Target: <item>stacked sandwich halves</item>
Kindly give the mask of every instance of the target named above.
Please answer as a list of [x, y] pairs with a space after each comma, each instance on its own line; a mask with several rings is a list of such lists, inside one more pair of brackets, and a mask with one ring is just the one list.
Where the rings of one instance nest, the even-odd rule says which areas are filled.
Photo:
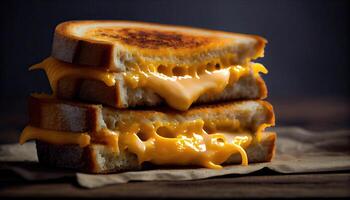
[[45, 71], [53, 91], [53, 95], [32, 94], [29, 99], [29, 125], [24, 129], [20, 139], [20, 144], [32, 139], [36, 140], [37, 152], [40, 163], [57, 167], [71, 168], [92, 173], [104, 173], [139, 169], [149, 162], [151, 166], [168, 165], [192, 166], [212, 168], [220, 168], [226, 164], [247, 164], [253, 162], [269, 162], [274, 154], [276, 134], [267, 132], [263, 132], [264, 128], [274, 124], [274, 115], [272, 107], [268, 102], [261, 100], [267, 96], [266, 86], [259, 73], [268, 73], [263, 65], [251, 61], [263, 56], [266, 41], [262, 37], [255, 36], [183, 27], [124, 21], [73, 21], [59, 24], [55, 31], [51, 56], [29, 69], [41, 69]]

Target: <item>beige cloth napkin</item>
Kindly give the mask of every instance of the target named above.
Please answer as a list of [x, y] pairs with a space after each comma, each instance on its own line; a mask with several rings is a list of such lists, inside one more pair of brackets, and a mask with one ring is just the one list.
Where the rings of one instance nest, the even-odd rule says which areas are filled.
[[252, 164], [245, 166], [235, 165], [227, 166], [220, 170], [199, 168], [201, 169], [164, 169], [141, 171], [127, 172], [115, 174], [102, 175], [98, 175], [79, 173], [67, 170], [48, 169], [39, 165], [37, 162], [35, 147], [35, 143], [28, 143], [22, 146], [16, 144], [4, 145], [0, 146], [0, 162], [5, 163], [0, 168], [10, 170], [29, 180], [36, 180], [55, 179], [69, 176], [76, 177], [79, 184], [84, 187], [90, 188], [101, 187], [101, 186], [132, 181], [150, 181], [181, 180], [191, 180], [208, 178], [231, 174], [246, 174], [257, 171], [263, 168], [267, 168], [280, 173], [294, 173], [317, 172], [346, 170], [350, 170], [350, 130], [345, 130], [322, 132], [313, 132], [295, 127], [281, 127], [272, 129], [269, 131], [276, 131], [278, 137], [276, 155], [272, 162]]

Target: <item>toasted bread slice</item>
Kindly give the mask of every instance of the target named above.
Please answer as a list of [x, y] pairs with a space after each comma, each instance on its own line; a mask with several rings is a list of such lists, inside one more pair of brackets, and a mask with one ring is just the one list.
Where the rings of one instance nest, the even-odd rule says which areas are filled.
[[[136, 155], [126, 151], [124, 151], [117, 153], [113, 151], [105, 145], [97, 144], [90, 145], [84, 148], [79, 147], [79, 145], [57, 145], [46, 143], [47, 142], [36, 141], [37, 152], [40, 164], [41, 163], [48, 166], [62, 168], [67, 168], [90, 173], [106, 173], [128, 171], [143, 169], [143, 165], [138, 163]], [[274, 155], [275, 149], [276, 134], [269, 132], [263, 132], [261, 142], [254, 143], [245, 149], [248, 155], [249, 163], [270, 162]], [[223, 164], [237, 164], [241, 163], [241, 158], [238, 154], [234, 154]]]
[[199, 119], [209, 122], [229, 122], [231, 131], [239, 131], [246, 130], [253, 133], [257, 132], [262, 127], [274, 125], [274, 114], [272, 106], [268, 102], [259, 100], [255, 101], [251, 100], [243, 101], [230, 102], [213, 105], [209, 105], [195, 106], [187, 111], [178, 111], [164, 107], [158, 107], [152, 110], [128, 109], [115, 109], [98, 105], [89, 104], [60, 100], [44, 95], [35, 94], [29, 97], [28, 112], [29, 110], [29, 125], [50, 130], [77, 132], [93, 132], [105, 128], [113, 130], [117, 128], [118, 124], [130, 122], [136, 123], [146, 121], [152, 123], [162, 122], [166, 123], [171, 122], [179, 123], [185, 121]]
[[62, 61], [80, 65], [98, 67], [102, 69], [117, 72], [129, 71], [136, 66], [142, 68], [152, 66], [157, 67], [162, 66], [167, 68], [180, 67], [198, 67], [217, 64], [226, 66], [230, 65], [247, 63], [250, 60], [263, 56], [266, 40], [258, 36], [224, 32], [170, 25], [163, 25], [157, 24], [126, 21], [69, 21], [58, 25], [55, 31], [52, 52], [52, 56]]

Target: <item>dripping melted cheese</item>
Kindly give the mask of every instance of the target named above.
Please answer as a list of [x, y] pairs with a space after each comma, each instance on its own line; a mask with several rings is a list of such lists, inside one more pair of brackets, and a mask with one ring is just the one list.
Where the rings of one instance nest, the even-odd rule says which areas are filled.
[[65, 132], [49, 130], [38, 128], [31, 126], [27, 126], [22, 132], [19, 141], [20, 144], [24, 144], [26, 141], [35, 139], [53, 144], [77, 144], [81, 147], [84, 147], [90, 144], [90, 134], [89, 136], [87, 132], [83, 133]]
[[159, 122], [151, 124], [143, 123], [127, 123], [119, 124], [118, 129], [114, 131], [103, 129], [99, 132], [92, 135], [93, 138], [90, 142], [90, 136], [85, 133], [76, 133], [53, 131], [28, 126], [24, 129], [20, 138], [21, 145], [28, 140], [34, 139], [56, 144], [77, 144], [84, 147], [92, 143], [102, 143], [110, 147], [117, 152], [126, 150], [137, 155], [138, 160], [140, 164], [147, 161], [159, 165], [193, 165], [216, 169], [222, 168], [221, 164], [225, 162], [229, 157], [235, 154], [239, 154], [242, 159], [242, 165], [248, 165], [248, 158], [244, 149], [248, 147], [252, 142], [252, 138], [251, 134], [243, 132], [238, 133], [224, 132], [207, 133], [203, 128], [204, 122], [201, 119], [179, 123], [165, 123]]
[[[231, 85], [238, 81], [243, 76], [253, 72], [256, 76], [260, 72], [267, 73], [266, 69], [263, 65], [251, 62], [250, 67], [244, 67], [236, 65], [220, 69], [216, 69], [214, 65], [206, 68], [168, 68], [159, 66], [158, 68], [150, 65], [146, 68], [141, 68], [136, 66], [132, 67], [132, 71], [122, 73], [125, 81], [128, 86], [134, 89], [141, 88], [146, 88], [150, 89], [163, 98], [172, 107], [179, 110], [187, 110], [202, 94], [210, 94], [214, 95], [223, 91], [227, 85]], [[46, 59], [42, 62], [31, 67], [30, 69], [44, 69], [48, 77], [52, 89], [55, 95], [57, 88], [57, 84], [59, 80], [65, 77], [73, 77], [97, 80], [101, 81], [108, 86], [114, 86], [116, 83], [116, 77], [118, 73], [104, 71], [89, 67], [81, 67], [71, 64], [59, 61], [51, 57]], [[117, 107], [121, 105], [116, 103]]]

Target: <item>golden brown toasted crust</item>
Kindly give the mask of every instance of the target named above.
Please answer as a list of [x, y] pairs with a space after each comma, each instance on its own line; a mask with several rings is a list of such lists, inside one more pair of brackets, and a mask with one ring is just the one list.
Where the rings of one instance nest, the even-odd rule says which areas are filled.
[[[101, 125], [101, 106], [97, 105], [91, 105], [87, 106], [84, 104], [62, 101], [56, 99], [51, 97], [43, 96], [34, 95], [28, 98], [28, 106], [29, 124], [33, 126], [51, 130], [65, 131], [76, 132], [85, 132], [91, 130], [97, 130]], [[62, 114], [67, 113], [64, 115]]]
[[258, 36], [233, 33], [170, 25], [162, 25], [158, 24], [126, 21], [70, 21], [59, 24], [56, 28], [53, 41], [52, 56], [63, 61], [80, 65], [100, 67], [101, 69], [119, 72], [127, 70], [127, 63], [131, 62], [141, 64], [143, 60], [159, 65], [167, 65], [170, 63], [178, 65], [188, 65], [198, 62], [204, 62], [209, 63], [214, 59], [224, 56], [224, 54], [230, 54], [233, 56], [230, 60], [231, 64], [240, 64], [245, 63], [249, 60], [263, 56], [264, 48], [266, 40]]
[[[65, 77], [58, 81], [56, 93], [58, 98], [70, 100], [78, 100], [93, 103], [99, 103], [117, 108], [123, 108], [139, 106], [155, 106], [165, 104], [165, 100], [151, 90], [142, 88], [133, 89], [122, 83], [121, 81], [117, 80], [115, 86], [107, 86], [101, 81], [71, 77]], [[205, 94], [200, 96], [198, 100], [193, 104], [204, 103], [219, 102], [231, 100], [258, 99], [263, 99], [267, 97], [267, 91], [266, 84], [260, 76], [256, 76], [252, 74], [247, 74], [239, 79], [235, 84], [227, 86], [222, 92], [216, 95]]]
[[106, 127], [114, 131], [120, 122], [145, 122], [145, 120], [151, 122], [178, 122], [196, 119], [201, 119], [205, 121], [223, 121], [228, 120], [234, 122], [235, 126], [233, 129], [248, 130], [254, 133], [264, 124], [274, 125], [274, 115], [272, 106], [268, 103], [260, 100], [254, 101], [242, 101], [230, 102], [213, 105], [205, 105], [195, 106], [187, 111], [178, 111], [165, 107], [158, 107], [152, 110], [126, 109], [116, 109], [90, 104], [85, 104], [72, 102], [51, 98], [30, 96], [29, 101], [29, 116], [29, 124], [36, 127], [54, 130], [76, 132], [86, 132], [99, 130], [101, 128]]
[[[138, 170], [145, 166], [139, 164], [135, 155], [127, 151], [123, 151], [118, 154], [107, 147], [103, 145], [94, 144], [84, 148], [81, 148], [77, 145], [55, 145], [43, 142], [37, 141], [37, 152], [40, 163], [53, 167], [73, 169], [89, 173], [105, 173]], [[261, 142], [253, 142], [246, 150], [248, 157], [249, 163], [268, 162], [272, 159], [275, 151], [276, 133], [263, 133]], [[237, 164], [241, 163], [241, 156], [238, 154], [234, 154], [224, 163], [225, 165], [230, 164]]]
[[167, 31], [151, 30], [143, 28], [123, 28], [119, 30], [115, 30], [110, 28], [102, 28], [97, 30], [94, 34], [94, 36], [103, 37], [123, 43], [132, 46], [136, 46], [140, 48], [151, 49], [174, 48], [174, 49], [189, 48], [196, 48], [209, 43], [214, 39], [210, 37], [198, 36], [194, 37], [194, 36], [187, 34], [181, 34], [177, 32], [171, 31]]
[[58, 26], [54, 35], [52, 50], [52, 56], [60, 60], [71, 63], [76, 64], [90, 66], [100, 67], [103, 69], [108, 69], [108, 65], [109, 66], [113, 65], [110, 58], [113, 53], [113, 46], [105, 43], [98, 42], [85, 40], [81, 40], [77, 38], [71, 37], [66, 36], [61, 32]]

